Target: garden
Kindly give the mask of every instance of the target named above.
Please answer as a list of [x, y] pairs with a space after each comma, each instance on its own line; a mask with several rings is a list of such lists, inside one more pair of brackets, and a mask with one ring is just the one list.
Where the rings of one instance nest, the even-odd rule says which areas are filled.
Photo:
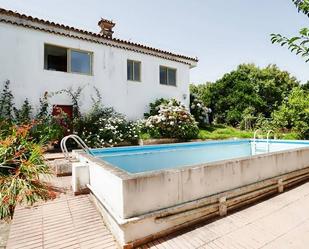
[[[52, 147], [57, 150], [61, 138], [67, 134], [76, 134], [82, 138], [89, 147], [107, 147], [138, 144], [139, 140], [160, 139], [173, 139], [180, 142], [187, 141], [221, 139], [252, 138], [254, 130], [260, 129], [265, 132], [270, 129], [274, 131], [276, 137], [283, 139], [309, 139], [309, 83], [301, 84], [295, 77], [273, 65], [264, 68], [260, 68], [252, 64], [244, 64], [238, 66], [236, 70], [226, 74], [215, 82], [190, 86], [190, 109], [175, 99], [158, 99], [149, 105], [148, 111], [141, 120], [133, 121], [127, 120], [125, 116], [117, 112], [112, 108], [103, 106], [100, 92], [95, 88], [95, 94], [92, 98], [92, 107], [85, 114], [80, 111], [80, 97], [84, 88], [70, 89], [64, 89], [54, 93], [45, 93], [39, 101], [40, 105], [35, 110], [26, 98], [18, 109], [14, 103], [14, 97], [10, 87], [10, 80], [4, 83], [0, 93], [0, 218], [9, 218], [13, 215], [14, 207], [19, 203], [33, 204], [37, 201], [54, 198], [56, 194], [52, 187], [43, 181], [39, 176], [52, 174], [43, 157], [44, 152]], [[60, 110], [58, 115], [52, 115], [50, 99], [54, 94], [66, 94], [71, 98], [73, 107], [73, 118], [70, 118]], [[71, 143], [71, 149], [77, 146]]]

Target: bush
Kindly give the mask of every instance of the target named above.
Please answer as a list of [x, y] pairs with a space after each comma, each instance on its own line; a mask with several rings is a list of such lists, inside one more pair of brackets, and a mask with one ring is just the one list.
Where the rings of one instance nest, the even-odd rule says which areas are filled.
[[191, 94], [190, 97], [190, 112], [194, 117], [197, 122], [198, 122], [198, 126], [201, 128], [203, 128], [210, 124], [209, 117], [209, 113], [211, 113], [211, 109], [206, 107], [201, 100], [199, 100], [195, 94]]
[[13, 118], [13, 109], [14, 105], [13, 100], [14, 98], [12, 93], [10, 89], [10, 81], [8, 80], [6, 81], [5, 82], [2, 91], [0, 95], [0, 119], [5, 119], [11, 121]]
[[51, 174], [48, 166], [44, 164], [43, 157], [42, 145], [38, 143], [33, 142], [30, 136], [31, 125], [15, 127], [8, 128], [5, 135], [1, 130], [0, 153], [0, 219], [12, 216], [15, 206], [20, 203], [26, 203], [31, 205], [40, 200], [46, 200], [53, 197], [55, 193], [51, 192], [45, 183], [41, 182], [39, 178], [41, 174]]
[[197, 123], [194, 118], [185, 107], [186, 106], [181, 105], [178, 101], [173, 99], [166, 104], [161, 104], [159, 107], [158, 114], [149, 117], [145, 122], [145, 127], [151, 135], [153, 137], [158, 137], [159, 134], [162, 137], [172, 138], [187, 139], [196, 138], [198, 134], [199, 129], [198, 128]]
[[270, 130], [276, 130], [275, 126], [274, 128], [273, 120], [270, 118], [265, 118], [265, 116], [264, 115], [260, 113], [257, 117], [256, 119], [255, 126], [256, 129], [260, 129], [266, 132]]
[[242, 119], [240, 123], [240, 128], [246, 130], [250, 130], [254, 128], [256, 120], [255, 113], [256, 112], [254, 107], [250, 106], [243, 111], [242, 115]]
[[31, 122], [32, 107], [27, 98], [22, 105], [20, 109], [15, 108], [15, 107], [13, 108], [15, 115], [15, 122], [18, 124], [26, 124]]
[[124, 116], [116, 112], [111, 108], [105, 108], [97, 103], [88, 114], [81, 115], [80, 117], [74, 121], [74, 133], [80, 136], [88, 145], [92, 147], [113, 146], [125, 141], [128, 142], [135, 142], [138, 140], [140, 132], [140, 125], [136, 122], [127, 121]]
[[6, 81], [0, 95], [0, 128], [4, 127], [8, 128], [5, 130], [11, 129], [14, 124], [21, 125], [26, 125], [31, 124], [31, 128], [29, 134], [35, 142], [45, 142], [45, 143], [58, 141], [63, 137], [65, 130], [63, 125], [63, 121], [66, 120], [64, 116], [60, 115], [56, 117], [52, 116], [50, 105], [48, 101], [49, 96], [47, 92], [44, 95], [40, 100], [40, 106], [38, 112], [34, 118], [33, 112], [32, 114], [33, 109], [27, 98], [19, 109], [15, 107], [14, 102], [14, 97], [10, 89], [10, 81]]
[[161, 105], [165, 105], [169, 103], [171, 100], [172, 104], [172, 105], [177, 106], [179, 105], [178, 101], [174, 99], [168, 100], [170, 99], [161, 98], [159, 99], [157, 99], [153, 102], [149, 104], [149, 111], [148, 113], [144, 113], [144, 117], [147, 118], [151, 116], [157, 115], [159, 114], [159, 110]]

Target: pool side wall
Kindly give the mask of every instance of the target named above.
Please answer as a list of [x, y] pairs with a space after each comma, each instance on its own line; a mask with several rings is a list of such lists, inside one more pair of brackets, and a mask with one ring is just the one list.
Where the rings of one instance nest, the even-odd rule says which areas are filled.
[[129, 174], [122, 170], [114, 167], [103, 161], [95, 158], [84, 153], [79, 153], [79, 159], [89, 164], [90, 178], [90, 184], [104, 204], [114, 217], [124, 219], [140, 216], [158, 210], [174, 206], [244, 186], [270, 178], [308, 167], [309, 167], [309, 148], [303, 148], [286, 151], [276, 152], [268, 154], [263, 154], [245, 158], [228, 160], [188, 167], [172, 169], [146, 173], [133, 174]]
[[268, 154], [257, 155], [250, 158], [236, 159], [214, 163], [201, 165], [194, 167], [189, 167], [181, 169], [167, 170], [123, 180], [123, 188], [124, 212], [121, 217], [128, 218], [140, 215], [157, 210], [162, 209], [216, 194], [225, 191], [234, 189], [277, 176], [297, 170], [309, 167], [309, 148]]

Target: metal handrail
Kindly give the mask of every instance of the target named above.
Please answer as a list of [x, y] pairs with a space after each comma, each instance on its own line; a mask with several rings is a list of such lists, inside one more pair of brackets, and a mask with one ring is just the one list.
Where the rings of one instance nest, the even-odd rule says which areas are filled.
[[254, 139], [253, 137], [254, 141], [256, 140], [256, 136], [258, 132], [262, 132], [260, 131], [262, 130], [258, 129], [256, 131], [255, 129], [254, 135]]
[[73, 134], [65, 136], [62, 140], [61, 139], [60, 146], [62, 151], [66, 159], [69, 160], [71, 159], [67, 148], [66, 143], [68, 139], [73, 139], [84, 151], [88, 153], [93, 154], [90, 149], [80, 137], [74, 134]]
[[256, 141], [257, 133], [262, 131], [259, 129], [257, 129], [256, 131], [255, 129], [253, 141], [254, 149], [255, 154], [256, 152]]
[[274, 131], [272, 130], [268, 130], [267, 135], [267, 139], [266, 137], [267, 141], [267, 152], [271, 151], [270, 150], [269, 137], [270, 133], [273, 132], [274, 134]]
[[[269, 139], [270, 141], [269, 137], [271, 132], [275, 133], [274, 132], [273, 130], [268, 130], [266, 138], [266, 142], [267, 152], [271, 151], [270, 150], [270, 146]], [[254, 151], [256, 154], [256, 147], [257, 145], [256, 146], [257, 142], [256, 144], [257, 133], [262, 131], [259, 129], [257, 129], [254, 133], [253, 143], [254, 147]]]

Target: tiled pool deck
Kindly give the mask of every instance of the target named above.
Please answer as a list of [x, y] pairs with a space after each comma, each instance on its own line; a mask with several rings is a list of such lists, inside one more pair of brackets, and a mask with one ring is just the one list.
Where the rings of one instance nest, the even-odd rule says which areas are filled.
[[[223, 249], [256, 249], [260, 248], [267, 249], [273, 248], [280, 249], [294, 249], [309, 248], [309, 182], [298, 187], [268, 200], [208, 224], [200, 225], [183, 232], [159, 239], [141, 247], [142, 248], [167, 249], [176, 248], [183, 249], [192, 248]], [[7, 248], [11, 249], [46, 248], [118, 248], [116, 243], [112, 236], [105, 226], [99, 214], [90, 200], [88, 195], [78, 196], [73, 196], [67, 187], [71, 177], [53, 178], [54, 183], [67, 191], [55, 200], [40, 204], [32, 208], [17, 208], [11, 228]]]

